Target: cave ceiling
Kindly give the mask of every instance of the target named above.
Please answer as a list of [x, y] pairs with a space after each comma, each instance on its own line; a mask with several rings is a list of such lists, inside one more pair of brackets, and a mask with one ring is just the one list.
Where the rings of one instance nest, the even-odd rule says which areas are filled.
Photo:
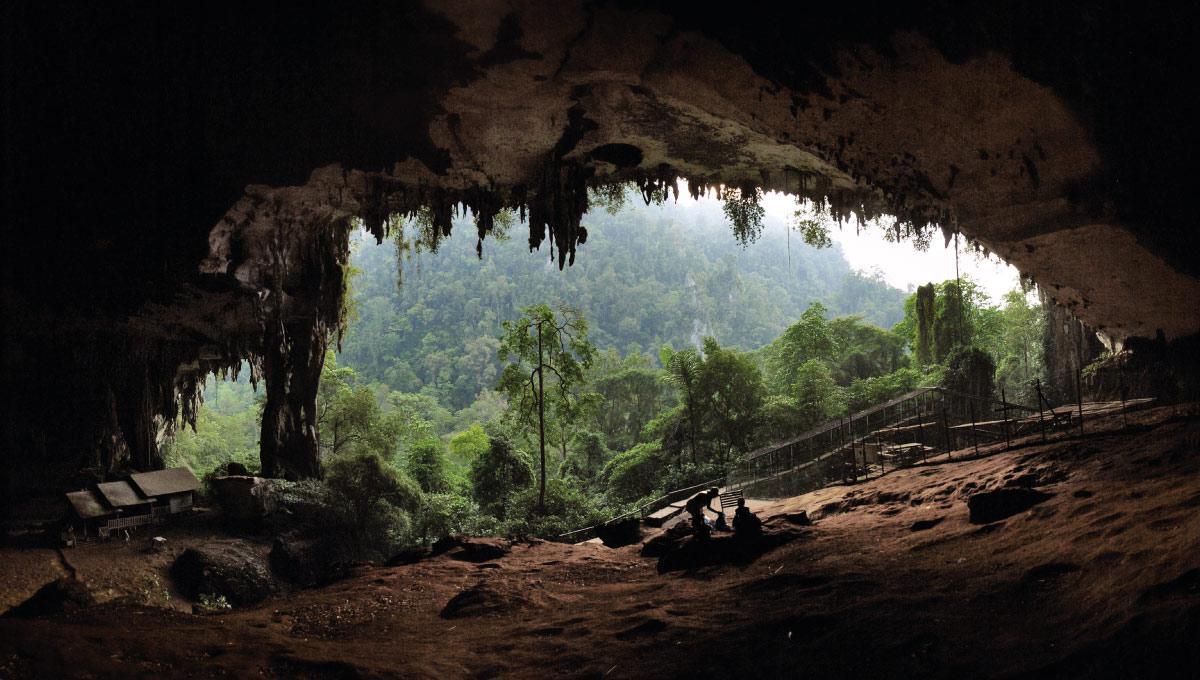
[[431, 208], [439, 229], [462, 204], [487, 219], [502, 207], [525, 209], [533, 225], [530, 244], [553, 248], [560, 262], [590, 256], [579, 223], [588, 185], [628, 180], [649, 186], [685, 177], [691, 187], [760, 187], [825, 202], [847, 221], [874, 217], [903, 235], [959, 233], [1013, 264], [1109, 339], [1191, 335], [1200, 329], [1200, 273], [1188, 182], [1195, 87], [1177, 78], [1191, 62], [1195, 30], [1166, 11], [1103, 3], [894, 3], [885, 10], [854, 1], [804, 9], [773, 3], [710, 10], [694, 4], [480, 0], [320, 7], [188, 3], [133, 12], [97, 5], [65, 9], [15, 2], [5, 9], [8, 26], [5, 191], [10, 205], [3, 291], [6, 317], [20, 321], [6, 339], [7, 376], [51, 336], [155, 339], [165, 373], [202, 373], [261, 352], [270, 328], [308, 319], [327, 331], [338, 324], [338, 278], [351, 218], [361, 218], [381, 237], [387, 215]]

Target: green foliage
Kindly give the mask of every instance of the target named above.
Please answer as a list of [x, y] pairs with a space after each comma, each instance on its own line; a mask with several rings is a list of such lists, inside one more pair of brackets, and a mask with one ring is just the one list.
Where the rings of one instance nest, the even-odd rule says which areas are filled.
[[800, 232], [803, 242], [810, 246], [820, 249], [832, 247], [833, 243], [829, 231], [826, 211], [820, 206], [815, 206], [810, 203], [800, 203], [793, 214], [790, 228]]
[[469, 466], [474, 460], [487, 451], [490, 444], [488, 436], [482, 425], [476, 422], [466, 429], [453, 435], [449, 442], [449, 449], [451, 460], [460, 465]]
[[898, 334], [866, 323], [859, 316], [838, 317], [828, 322], [828, 332], [834, 346], [834, 375], [839, 384], [845, 385], [856, 379], [864, 379], [896, 371], [906, 363], [904, 352], [905, 339]]
[[212, 380], [204, 393], [205, 402], [199, 410], [195, 429], [179, 428], [163, 447], [164, 461], [168, 467], [188, 467], [198, 478], [203, 478], [232, 461], [240, 463], [253, 471], [259, 468], [259, 440], [261, 411], [249, 381], [243, 380]]
[[513, 419], [527, 437], [535, 441], [539, 451], [539, 493], [544, 495], [547, 477], [546, 448], [548, 434], [558, 445], [564, 463], [566, 458], [566, 447], [574, 431], [575, 424], [597, 400], [592, 393], [582, 392], [580, 388], [585, 384], [585, 373], [590, 367], [596, 350], [588, 340], [586, 319], [575, 310], [564, 308], [557, 314], [545, 304], [527, 307], [516, 321], [504, 321], [500, 349], [501, 360], [509, 361], [501, 376], [499, 389], [508, 396]]
[[707, 438], [717, 445], [720, 462], [727, 463], [736, 451], [748, 451], [754, 444], [763, 396], [765, 391], [761, 374], [756, 364], [745, 354], [734, 349], [721, 347], [712, 337], [703, 340], [704, 358], [698, 386], [702, 401], [704, 431]]
[[823, 304], [814, 302], [801, 316], [799, 320], [791, 325], [772, 343], [767, 360], [773, 392], [792, 395], [796, 390], [800, 368], [811, 360], [830, 362], [834, 359], [835, 348], [834, 341], [825, 318], [827, 311]]
[[658, 436], [664, 451], [681, 465], [685, 449], [692, 465], [698, 466], [713, 462], [723, 466], [732, 461], [736, 453], [748, 450], [756, 441], [761, 420], [759, 413], [765, 393], [761, 372], [752, 355], [723, 347], [712, 338], [704, 338], [702, 354], [690, 348], [677, 351], [665, 346], [659, 355], [665, 366], [664, 379], [674, 389], [680, 405], [647, 424]]
[[906, 304], [906, 315], [911, 314], [915, 316], [915, 324], [910, 322], [909, 326], [916, 333], [915, 350], [918, 365], [925, 366], [935, 362], [934, 345], [934, 338], [936, 287], [930, 283], [919, 287], [915, 293]]
[[[895, 333], [913, 348], [918, 365], [934, 370], [950, 365], [951, 359], [964, 348], [973, 347], [989, 355], [996, 367], [995, 386], [1003, 388], [1010, 401], [1030, 403], [1034, 400], [1032, 382], [1043, 375], [1042, 341], [1045, 319], [1039, 304], [1030, 304], [1025, 289], [1017, 288], [1004, 295], [1003, 306], [992, 306], [987, 296], [974, 281], [964, 276], [960, 282], [952, 280], [920, 287], [905, 303], [905, 320], [896, 326]], [[956, 368], [950, 380], [964, 380]]]
[[[353, 368], [338, 365], [336, 356], [331, 350], [326, 357], [317, 398], [317, 421], [319, 446], [323, 460], [330, 460], [341, 455], [370, 453], [389, 461], [393, 458], [401, 441], [408, 441], [431, 434], [431, 427], [423, 421], [412, 418], [407, 412], [394, 408], [385, 411], [373, 389], [361, 383]], [[392, 402], [394, 407], [397, 393], [393, 393]]]
[[508, 405], [504, 396], [499, 392], [488, 389], [480, 392], [472, 403], [454, 414], [454, 430], [465, 430], [475, 424], [486, 425], [497, 423], [506, 417]]
[[414, 443], [407, 451], [406, 469], [409, 475], [427, 493], [445, 493], [450, 487], [449, 477], [444, 450], [445, 446], [439, 438], [429, 437]]
[[[404, 285], [398, 288], [394, 249], [359, 240], [352, 251], [352, 264], [363, 272], [355, 278], [352, 292], [360, 317], [348, 328], [339, 362], [354, 368], [363, 384], [385, 383], [390, 390], [428, 395], [453, 412], [467, 408], [496, 384], [503, 366], [498, 357], [497, 329], [531, 303], [568, 301], [588, 318], [591, 342], [627, 354], [670, 346], [696, 346], [704, 335], [713, 335], [723, 344], [748, 351], [769, 343], [814, 300], [824, 301], [832, 315], [862, 313], [868, 321], [888, 327], [900, 320], [904, 295], [878, 278], [852, 272], [837, 246], [820, 251], [795, 241], [788, 248], [786, 225], [767, 216], [759, 243], [743, 250], [731, 236], [724, 215], [716, 204], [681, 201], [678, 205], [648, 206], [630, 200], [617, 216], [597, 209], [584, 217], [589, 234], [585, 252], [566, 273], [546, 268], [544, 260], [530, 255], [524, 238], [485, 241], [482, 261], [475, 256], [476, 232], [467, 217], [456, 221], [451, 236], [443, 238], [436, 257], [423, 247], [406, 251]], [[495, 411], [459, 418], [445, 433], [490, 420]]]
[[721, 192], [722, 208], [726, 218], [729, 222], [736, 240], [744, 247], [757, 241], [763, 230], [763, 218], [765, 214], [765, 210], [760, 203], [763, 195], [761, 189], [748, 190], [744, 191], [736, 188], [726, 187]]
[[842, 396], [834, 380], [828, 364], [817, 359], [811, 359], [801, 364], [797, 370], [791, 388], [792, 397], [801, 418], [796, 431], [804, 431], [843, 412]]
[[470, 499], [455, 493], [438, 493], [427, 495], [417, 532], [421, 537], [423, 543], [430, 543], [444, 537], [458, 535], [483, 536], [495, 535], [501, 531], [501, 525], [495, 518]]
[[[989, 400], [993, 397], [994, 387], [995, 361], [989, 353], [978, 347], [957, 347], [947, 359], [945, 372], [941, 384], [948, 390], [975, 397], [981, 400]], [[977, 407], [982, 411], [983, 405]]]
[[703, 414], [702, 396], [700, 392], [700, 380], [704, 362], [696, 350], [687, 348], [676, 352], [669, 346], [660, 350], [660, 358], [665, 370], [664, 380], [674, 387], [682, 405], [681, 414], [684, 420], [680, 428], [686, 436], [693, 463], [697, 462], [700, 436], [700, 425]]
[[668, 461], [664, 457], [661, 446], [655, 442], [638, 444], [627, 451], [618, 454], [606, 463], [601, 474], [609, 494], [614, 498], [624, 502], [631, 502], [651, 494], [656, 488], [668, 465]]
[[988, 350], [995, 357], [997, 366], [996, 377], [997, 388], [1003, 388], [1005, 396], [1011, 401], [1028, 404], [1036, 404], [1036, 398], [1033, 385], [1036, 379], [1044, 379], [1044, 366], [1042, 337], [1045, 329], [1046, 317], [1039, 304], [1030, 304], [1026, 293], [1020, 289], [1011, 291], [1004, 296], [1004, 307], [998, 314], [999, 330], [990, 340]]
[[650, 367], [650, 358], [640, 353], [631, 354], [621, 359], [615, 350], [610, 349], [601, 353], [588, 377], [591, 387], [601, 400], [597, 408], [593, 409], [593, 425], [604, 437], [608, 445], [619, 450], [628, 449], [637, 442], [644, 428], [665, 403], [663, 385], [659, 372]]
[[570, 444], [570, 453], [560, 468], [559, 476], [565, 478], [574, 478], [589, 489], [595, 488], [598, 475], [603, 465], [612, 457], [612, 453], [606, 444], [604, 434], [588, 430], [583, 430], [575, 433]]
[[848, 412], [853, 412], [863, 410], [875, 404], [885, 402], [915, 389], [927, 383], [927, 378], [919, 369], [903, 368], [888, 374], [864, 378], [855, 379], [845, 391], [844, 395]]
[[554, 537], [578, 528], [592, 525], [610, 518], [610, 511], [602, 506], [570, 480], [562, 479], [548, 480], [543, 498], [536, 488], [530, 487], [516, 492], [507, 500], [505, 533], [516, 536]]
[[409, 541], [410, 515], [420, 510], [422, 502], [420, 489], [414, 481], [390, 466], [376, 454], [361, 453], [338, 456], [327, 463], [325, 483], [331, 493], [328, 497], [339, 534], [352, 554], [370, 559], [388, 558]]
[[622, 183], [615, 183], [588, 188], [588, 202], [590, 207], [601, 207], [610, 215], [614, 216], [620, 213], [626, 205], [627, 186]]
[[527, 454], [515, 447], [509, 438], [500, 433], [494, 433], [489, 436], [489, 448], [470, 463], [471, 494], [474, 500], [484, 511], [503, 520], [506, 502], [510, 495], [531, 485], [534, 477], [532, 464]]
[[224, 595], [214, 595], [210, 593], [201, 593], [196, 606], [201, 610], [206, 613], [214, 614], [227, 612], [232, 610], [232, 606]]

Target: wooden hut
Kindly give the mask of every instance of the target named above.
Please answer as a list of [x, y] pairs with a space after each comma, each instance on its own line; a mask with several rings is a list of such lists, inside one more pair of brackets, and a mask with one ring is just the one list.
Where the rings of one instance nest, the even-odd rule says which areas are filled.
[[106, 537], [115, 530], [153, 523], [163, 517], [189, 511], [193, 507], [195, 493], [200, 487], [200, 481], [186, 468], [174, 468], [163, 470], [132, 474], [128, 481], [115, 481], [96, 484], [94, 488], [67, 493], [66, 497], [74, 515], [71, 524], [85, 537], [90, 535]]
[[190, 511], [194, 503], [195, 492], [200, 488], [200, 482], [188, 468], [172, 468], [161, 470], [132, 474], [129, 480], [140, 493], [143, 498], [149, 499], [153, 504], [155, 515], [160, 516], [177, 514]]
[[84, 536], [94, 534], [101, 537], [107, 537], [113, 531], [152, 523], [154, 519], [152, 501], [139, 495], [129, 482], [117, 481], [97, 484], [94, 489], [87, 489], [66, 494], [68, 500], [77, 518], [76, 524]]
[[[74, 515], [71, 523], [82, 536], [99, 535], [100, 528], [117, 516], [115, 509], [108, 507], [102, 499], [93, 491], [88, 489], [66, 493], [66, 497]], [[108, 535], [106, 529], [103, 535]]]

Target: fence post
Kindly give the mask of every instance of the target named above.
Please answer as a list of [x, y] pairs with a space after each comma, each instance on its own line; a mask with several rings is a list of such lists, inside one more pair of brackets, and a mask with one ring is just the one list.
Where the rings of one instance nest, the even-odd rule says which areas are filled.
[[1006, 394], [1003, 386], [1001, 389], [1004, 433], [1006, 445], [1005, 449], [1007, 450], [1011, 448], [1011, 444], [1008, 417], [1008, 406], [1006, 398]]
[[1082, 408], [1081, 383], [1081, 368], [1077, 368], [1077, 372], [1076, 381], [1077, 405], [1079, 416], [1079, 435], [1082, 437], [1084, 433], [1083, 414]]
[[882, 477], [886, 470], [885, 463], [881, 442], [877, 433], [875, 438], [876, 442], [877, 450], [877, 455], [880, 461], [881, 475]]
[[1043, 416], [1043, 402], [1044, 400], [1040, 384], [1040, 378], [1035, 378], [1035, 388], [1038, 399], [1038, 410], [1039, 412], [1038, 419], [1042, 442], [1046, 443], [1046, 435]]
[[972, 439], [975, 453], [978, 457], [979, 452], [978, 441], [978, 436], [976, 428], [976, 411], [974, 399], [969, 399], [971, 424]]
[[[918, 401], [917, 418], [918, 416], [918, 443], [920, 443], [923, 461], [927, 463], [927, 456], [926, 447], [924, 443], [923, 426], [923, 405]], [[924, 399], [923, 395], [919, 399]]]
[[947, 396], [943, 391], [942, 396], [942, 415], [944, 440], [946, 449], [946, 453], [948, 460], [952, 460], [950, 437], [950, 433], [948, 421], [947, 409], [946, 402]]
[[1128, 386], [1124, 383], [1122, 375], [1119, 389], [1122, 406], [1123, 426], [1126, 430], [1128, 428], [1127, 411], [1127, 407], [1126, 403], [1128, 395]]

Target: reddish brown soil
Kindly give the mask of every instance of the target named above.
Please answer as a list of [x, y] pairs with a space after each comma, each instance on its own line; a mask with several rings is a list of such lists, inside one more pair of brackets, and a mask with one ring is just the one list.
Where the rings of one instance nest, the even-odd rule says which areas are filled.
[[[1151, 409], [1132, 416], [1126, 432], [1119, 417], [1089, 424], [1090, 434], [1082, 440], [1032, 444], [979, 459], [907, 469], [858, 486], [833, 488], [765, 505], [769, 528], [783, 528], [782, 513], [804, 509], [817, 521], [796, 539], [744, 566], [720, 566], [662, 575], [632, 547], [613, 551], [597, 545], [517, 544], [508, 556], [482, 566], [442, 556], [408, 566], [364, 569], [343, 582], [270, 600], [262, 607], [219, 616], [201, 616], [113, 601], [68, 617], [0, 621], [0, 676], [31, 677], [563, 677], [624, 678], [724, 677], [1196, 677], [1200, 670], [1200, 411], [1193, 407]], [[1054, 497], [1001, 522], [980, 526], [968, 522], [967, 496], [1008, 483], [1030, 484]], [[440, 616], [448, 601], [468, 588], [473, 591], [455, 618]]]

